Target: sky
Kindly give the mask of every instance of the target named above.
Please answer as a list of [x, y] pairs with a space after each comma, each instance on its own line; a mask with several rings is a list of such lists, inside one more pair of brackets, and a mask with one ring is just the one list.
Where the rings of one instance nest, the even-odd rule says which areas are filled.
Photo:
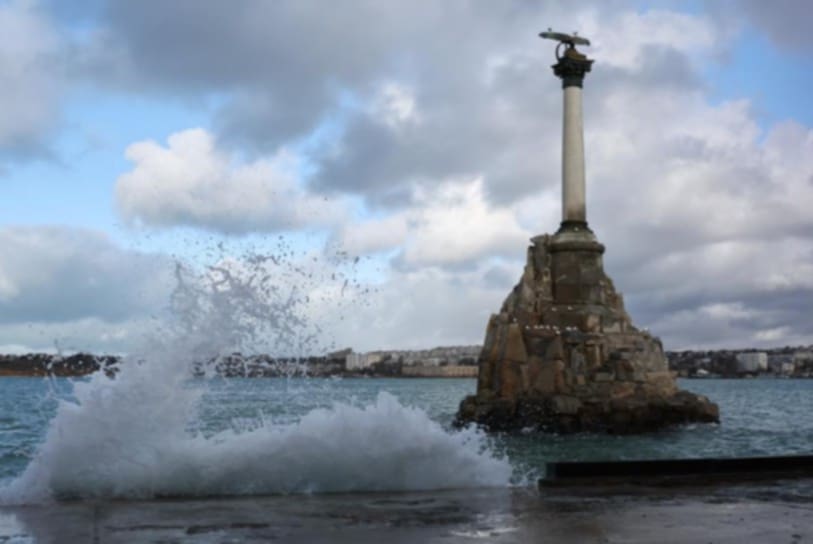
[[206, 266], [226, 267], [247, 278], [259, 262], [277, 293], [296, 293], [295, 330], [318, 330], [318, 346], [371, 349], [414, 349], [481, 342], [487, 321], [519, 278], [530, 237], [557, 229], [560, 219], [561, 83], [552, 73], [554, 43], [538, 39], [541, 30], [577, 31], [593, 42], [582, 50], [596, 61], [584, 85], [584, 104], [588, 222], [606, 247], [605, 264], [635, 323], [661, 337], [667, 350], [763, 347], [813, 344], [813, 106], [809, 97], [813, 82], [813, 4], [804, 0], [692, 2], [599, 0], [582, 2], [423, 0], [380, 2], [145, 0], [140, 2], [0, 0], [0, 352], [61, 349], [122, 353], [133, 350], [148, 331], [162, 326], [177, 288], [176, 265], [183, 262], [206, 277]]

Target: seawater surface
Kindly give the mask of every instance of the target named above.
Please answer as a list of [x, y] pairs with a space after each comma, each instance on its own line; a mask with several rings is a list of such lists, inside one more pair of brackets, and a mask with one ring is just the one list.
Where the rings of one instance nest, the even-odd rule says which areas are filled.
[[[471, 428], [459, 433], [450, 426], [460, 400], [476, 388], [473, 379], [203, 379], [172, 383], [143, 380], [147, 388], [117, 388], [116, 381], [98, 377], [91, 380], [0, 378], [0, 500], [7, 502], [38, 502], [53, 497], [138, 497], [353, 491], [385, 491], [523, 485], [542, 475], [545, 461], [746, 456], [813, 453], [813, 380], [682, 380], [679, 386], [709, 397], [720, 405], [722, 420], [720, 425], [693, 425], [641, 436], [574, 435], [531, 435], [487, 437]], [[166, 401], [171, 396], [188, 397], [182, 402]]]

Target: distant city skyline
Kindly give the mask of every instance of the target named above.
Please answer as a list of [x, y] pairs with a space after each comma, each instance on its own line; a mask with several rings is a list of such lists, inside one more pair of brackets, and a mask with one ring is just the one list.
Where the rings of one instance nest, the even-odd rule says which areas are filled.
[[[118, 353], [130, 351], [158, 323], [169, 302], [176, 259], [196, 266], [218, 262], [243, 271], [245, 250], [278, 254], [291, 270], [304, 270], [300, 290], [307, 318], [321, 331], [320, 345], [364, 351], [481, 343], [487, 320], [519, 278], [530, 236], [557, 230], [560, 218], [561, 82], [552, 74], [553, 44], [537, 37], [548, 27], [589, 37], [593, 45], [583, 49], [596, 62], [583, 88], [588, 221], [606, 248], [605, 265], [636, 324], [661, 337], [667, 350], [813, 345], [813, 213], [813, 111], [808, 95], [813, 83], [813, 36], [808, 31], [813, 5], [804, 1], [658, 2], [342, 2], [278, 1], [71, 2], [13, 0], [0, 3], [0, 352], [59, 349]], [[297, 278], [273, 278], [291, 287]]]

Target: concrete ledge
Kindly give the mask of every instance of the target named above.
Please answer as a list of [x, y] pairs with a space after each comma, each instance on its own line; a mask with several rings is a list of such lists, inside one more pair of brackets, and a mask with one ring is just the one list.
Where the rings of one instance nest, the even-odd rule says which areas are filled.
[[539, 481], [539, 486], [576, 484], [637, 483], [649, 485], [665, 484], [672, 485], [684, 483], [694, 485], [704, 482], [717, 482], [734, 478], [739, 481], [766, 478], [779, 478], [794, 477], [809, 478], [813, 477], [813, 455], [802, 455], [798, 456], [777, 456], [765, 457], [677, 459], [628, 461], [573, 462], [551, 462], [546, 464], [546, 477]]
[[659, 544], [697, 543], [732, 544], [762, 543], [809, 544], [813, 539], [813, 518], [810, 514], [810, 486], [786, 494], [778, 488], [766, 495], [761, 487], [745, 488], [735, 495], [714, 488], [703, 494], [678, 496], [671, 492], [661, 495], [613, 496], [591, 487], [576, 495], [568, 488], [559, 493], [541, 493], [525, 488], [477, 488], [444, 491], [320, 494], [173, 500], [88, 500], [21, 506], [0, 505], [0, 543], [153, 544], [157, 542], [192, 544], [219, 542], [279, 542], [321, 544], [395, 544], [412, 542], [514, 544], [549, 542], [560, 544], [634, 543]]

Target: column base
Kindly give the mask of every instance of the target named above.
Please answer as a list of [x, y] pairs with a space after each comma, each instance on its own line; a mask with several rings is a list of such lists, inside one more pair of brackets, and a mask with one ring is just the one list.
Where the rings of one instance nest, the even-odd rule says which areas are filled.
[[595, 235], [588, 225], [586, 221], [564, 220], [561, 224], [559, 229], [553, 237], [550, 250], [553, 252], [562, 251], [587, 251], [603, 253], [605, 249], [604, 244], [599, 243]]
[[573, 220], [563, 220], [561, 223], [557, 234], [561, 233], [565, 231], [571, 231], [575, 232], [586, 231], [592, 234], [592, 231], [589, 227], [587, 221]]

